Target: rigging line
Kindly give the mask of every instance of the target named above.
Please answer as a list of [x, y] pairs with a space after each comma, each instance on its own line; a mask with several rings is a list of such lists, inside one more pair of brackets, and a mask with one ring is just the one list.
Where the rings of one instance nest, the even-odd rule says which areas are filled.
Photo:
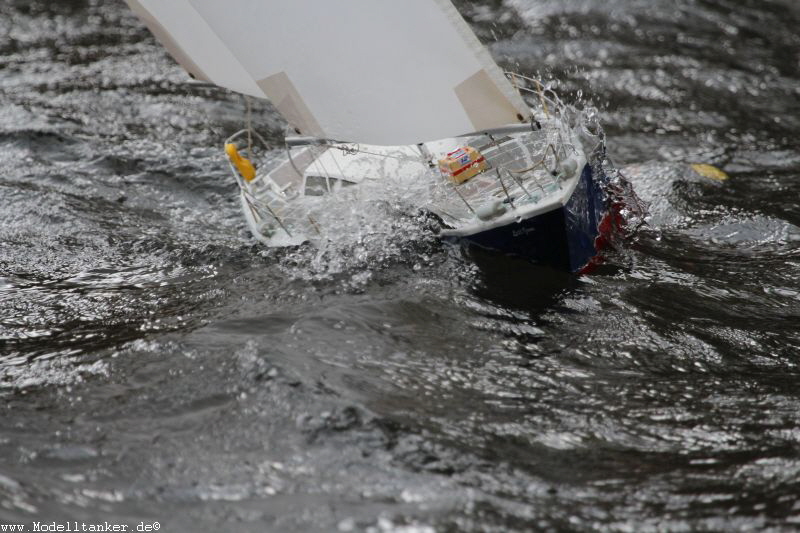
[[253, 159], [252, 149], [253, 145], [252, 134], [253, 130], [252, 123], [252, 110], [250, 98], [245, 94], [244, 97], [246, 104], [246, 126], [248, 138], [248, 158]]
[[522, 169], [507, 169], [508, 171], [519, 174], [523, 173], [528, 172], [535, 169], [546, 162], [547, 154], [547, 150], [550, 149], [555, 157], [556, 167], [561, 162], [552, 143], [549, 143], [545, 149], [544, 155], [540, 161], [529, 167]]
[[507, 171], [511, 177], [528, 197], [530, 200], [534, 200], [533, 196], [532, 196], [524, 186], [521, 178], [519, 178], [515, 176], [506, 169], [502, 169]]
[[[488, 156], [488, 157], [492, 158], [496, 158], [498, 156], [512, 153], [516, 151], [522, 151], [518, 145], [513, 146], [506, 149], [500, 148], [500, 145], [497, 145], [496, 151]], [[543, 144], [540, 140], [535, 144]], [[518, 157], [514, 159], [519, 159]]]
[[567, 152], [567, 147], [571, 148], [574, 153], [579, 154], [573, 143], [564, 142], [560, 131], [558, 134], [559, 141], [565, 159], [570, 156]]
[[[546, 103], [549, 102], [557, 111], [561, 104], [559, 99], [552, 98], [547, 96], [544, 92], [551, 91], [557, 97], [554, 92], [550, 89], [546, 89], [542, 92], [526, 87], [519, 87], [520, 91], [523, 91], [530, 94], [538, 97], [542, 105], [543, 109], [547, 109]], [[548, 119], [549, 115], [546, 114]]]
[[[238, 131], [229, 137], [227, 138], [226, 142], [232, 142], [238, 139], [243, 134], [247, 133], [247, 129], [243, 129]], [[253, 129], [252, 132], [265, 148], [269, 145], [264, 138], [257, 131]]]
[[[488, 154], [487, 157], [491, 159], [495, 159], [498, 156], [509, 154], [513, 154], [513, 152], [517, 151], [524, 152], [518, 145], [506, 150], [498, 150], [492, 154]], [[511, 160], [524, 159], [524, 157], [515, 157]], [[544, 149], [541, 150], [544, 152]]]
[[[300, 171], [300, 170], [294, 160], [292, 154], [291, 147], [285, 140], [287, 135], [284, 135], [284, 143], [288, 159], [292, 167], [300, 178], [300, 183], [302, 187], [302, 181], [304, 176], [304, 172]], [[288, 125], [286, 130], [288, 132]], [[308, 168], [308, 166], [305, 167]]]
[[540, 166], [544, 164], [546, 156], [534, 164], [528, 167], [521, 169], [513, 169], [507, 168], [508, 171], [515, 174], [522, 174], [534, 170]]
[[[555, 148], [551, 142], [545, 150], [545, 151], [546, 152], [548, 148], [551, 150], [554, 156], [556, 165], [555, 164], [556, 169], [557, 169], [561, 162], [557, 152]], [[545, 157], [546, 157], [546, 153], [545, 153]]]
[[303, 177], [303, 172], [300, 171], [295, 162], [292, 155], [290, 146], [287, 144], [285, 144], [286, 151], [289, 162], [292, 167], [301, 179], [301, 182]]
[[549, 118], [549, 114], [547, 105], [544, 96], [542, 89], [541, 83], [537, 80], [536, 83], [537, 89], [542, 107], [546, 117]]
[[248, 192], [246, 192], [245, 195], [247, 202], [255, 204], [255, 206], [259, 206], [265, 208], [287, 234], [290, 238], [294, 237], [292, 235], [284, 224], [281, 219], [269, 205], [259, 200], [254, 196]]
[[320, 228], [313, 218], [312, 218], [310, 214], [308, 214], [307, 217], [309, 221], [312, 225], [318, 235], [322, 236], [322, 233]]
[[[529, 199], [533, 200], [532, 196], [527, 190], [524, 186], [521, 178], [518, 178], [508, 170], [507, 171], [512, 178], [524, 192]], [[494, 136], [490, 134], [486, 134], [494, 145], [496, 147], [494, 148], [499, 150], [499, 146]], [[501, 168], [497, 167], [498, 178], [500, 178], [500, 169]], [[514, 207], [509, 197], [512, 208]], [[531, 150], [527, 150], [529, 155]], [[506, 187], [503, 185], [504, 191]], [[508, 195], [507, 191], [506, 193], [507, 197]], [[524, 148], [522, 151], [525, 152]], [[503, 184], [502, 181], [501, 179], [501, 184]]]
[[469, 211], [473, 213], [473, 215], [477, 216], [477, 213], [475, 211], [466, 199], [459, 190], [457, 184], [452, 181], [448, 179], [447, 181], [453, 186], [453, 188], [457, 194], [465, 204], [469, 210]]
[[505, 185], [500, 174], [499, 168], [497, 168], [496, 171], [497, 177], [507, 198], [510, 205], [511, 205], [512, 209], [515, 209], [514, 202], [513, 204], [513, 199], [511, 198]]
[[543, 196], [543, 197], [548, 195], [544, 187], [535, 173], [531, 176], [533, 176], [533, 180], [542, 192]]
[[240, 189], [246, 189], [246, 187], [240, 175], [237, 170], [230, 161], [228, 161], [229, 167], [235, 178]]
[[396, 159], [402, 161], [418, 161], [417, 159], [409, 156], [402, 157], [385, 154], [381, 154], [361, 149], [358, 145], [354, 148], [349, 148], [344, 146], [330, 145], [330, 147], [344, 152], [349, 154], [360, 153], [381, 157], [390, 158]]
[[514, 88], [517, 92], [519, 94], [520, 98], [523, 98], [522, 92], [521, 92], [517, 82], [517, 78], [516, 73], [512, 72], [511, 73], [511, 80]]
[[331, 157], [340, 174], [340, 180], [344, 178], [345, 174], [342, 169], [335, 154], [331, 151]]
[[[537, 84], [541, 84], [540, 80], [527, 76], [517, 73], [509, 71], [506, 75], [514, 75], [526, 81], [532, 82]], [[550, 92], [556, 96], [557, 96], [555, 92], [551, 89], [545, 89], [546, 92]]]
[[322, 170], [322, 173], [325, 179], [326, 186], [328, 193], [332, 193], [331, 186], [331, 179], [329, 174], [325, 166], [322, 162], [321, 159], [325, 152], [323, 152], [316, 156], [314, 161], [318, 167], [318, 168]]
[[250, 199], [245, 196], [245, 202], [250, 212], [253, 217], [257, 222], [261, 222], [263, 219], [258, 211], [255, 206], [251, 203]]

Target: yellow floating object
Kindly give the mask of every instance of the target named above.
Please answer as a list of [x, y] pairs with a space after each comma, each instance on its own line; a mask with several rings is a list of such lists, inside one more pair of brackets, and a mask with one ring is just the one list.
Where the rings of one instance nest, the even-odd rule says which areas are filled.
[[727, 181], [729, 178], [728, 174], [716, 167], [708, 164], [690, 164], [691, 168], [697, 173], [702, 176], [716, 181]]
[[252, 181], [256, 175], [256, 171], [254, 166], [248, 159], [241, 156], [238, 151], [237, 147], [232, 143], [227, 143], [225, 146], [225, 151], [232, 163], [237, 169], [244, 179], [248, 182]]

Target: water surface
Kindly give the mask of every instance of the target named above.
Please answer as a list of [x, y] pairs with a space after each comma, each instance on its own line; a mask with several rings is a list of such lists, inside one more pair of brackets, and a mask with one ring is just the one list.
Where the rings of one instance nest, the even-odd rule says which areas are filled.
[[[800, 523], [800, 153], [800, 10], [794, 0], [516, 0], [457, 3], [502, 66], [549, 79], [566, 100], [597, 108], [613, 161], [649, 205], [649, 221], [592, 277], [575, 277], [495, 255], [471, 254], [438, 243], [420, 219], [384, 205], [391, 226], [329, 249], [267, 250], [249, 239], [220, 147], [221, 140], [242, 127], [245, 107], [240, 97], [219, 89], [194, 87], [121, 1], [2, 1], [0, 11], [0, 522], [105, 521], [131, 524], [159, 520], [165, 531], [268, 531], [790, 530]], [[278, 148], [284, 126], [268, 104], [255, 104], [256, 125]], [[686, 163], [716, 163], [732, 176], [724, 185], [691, 175]]]

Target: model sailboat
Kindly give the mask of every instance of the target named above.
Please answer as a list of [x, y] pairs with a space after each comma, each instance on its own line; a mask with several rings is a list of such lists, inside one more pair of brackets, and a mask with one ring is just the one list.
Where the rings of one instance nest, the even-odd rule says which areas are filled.
[[[261, 137], [249, 127], [226, 140], [226, 149], [240, 189], [245, 217], [255, 238], [271, 246], [289, 245], [324, 238], [317, 221], [326, 214], [328, 199], [378, 179], [405, 184], [443, 224], [442, 237], [508, 253], [578, 272], [588, 266], [596, 255], [609, 205], [601, 186], [605, 178], [591, 157], [597, 141], [584, 136], [576, 120], [534, 80], [502, 72], [449, 0], [227, 0], [126, 0], [173, 56], [193, 77], [254, 97], [269, 99], [288, 122], [285, 151], [266, 168], [251, 165], [253, 146]], [[533, 110], [522, 96], [528, 92], [537, 107]], [[247, 158], [239, 152], [248, 145]]]

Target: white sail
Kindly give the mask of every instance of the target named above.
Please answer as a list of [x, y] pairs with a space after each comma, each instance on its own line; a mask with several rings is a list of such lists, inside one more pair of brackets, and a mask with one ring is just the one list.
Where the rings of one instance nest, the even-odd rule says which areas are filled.
[[297, 133], [339, 140], [386, 145], [414, 144], [530, 120], [531, 112], [449, 0], [126, 0], [176, 59], [197, 78], [255, 97], [269, 98]]

